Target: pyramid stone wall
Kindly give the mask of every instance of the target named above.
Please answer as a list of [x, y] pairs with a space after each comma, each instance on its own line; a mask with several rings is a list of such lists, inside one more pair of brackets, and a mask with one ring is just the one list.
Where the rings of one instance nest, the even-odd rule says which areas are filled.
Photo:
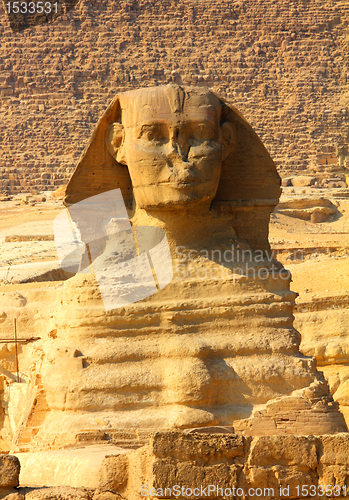
[[275, 0], [160, 0], [98, 0], [80, 0], [76, 8], [51, 23], [16, 33], [10, 30], [4, 4], [0, 4], [0, 92], [1, 114], [0, 193], [12, 193], [37, 189], [52, 189], [67, 181], [100, 115], [115, 94], [126, 89], [172, 82], [208, 86], [234, 104], [251, 123], [271, 154], [283, 176], [300, 171], [334, 176], [349, 169], [349, 76], [348, 59], [349, 5], [345, 0], [299, 0], [295, 1]]

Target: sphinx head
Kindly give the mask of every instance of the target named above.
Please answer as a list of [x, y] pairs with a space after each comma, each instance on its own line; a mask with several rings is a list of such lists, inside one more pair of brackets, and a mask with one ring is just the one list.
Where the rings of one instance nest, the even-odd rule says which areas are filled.
[[148, 88], [127, 92], [120, 95], [120, 120], [109, 125], [106, 135], [107, 148], [116, 161], [128, 167], [137, 206], [144, 209], [189, 208], [202, 205], [208, 207], [216, 194], [220, 178], [222, 162], [233, 148], [235, 136], [232, 124], [228, 122], [221, 123], [221, 102], [212, 92], [173, 85]]
[[120, 189], [126, 206], [130, 209], [135, 201], [138, 206], [147, 210], [160, 210], [164, 212], [169, 209], [195, 208], [195, 212], [204, 207], [204, 212], [210, 207], [217, 216], [228, 213], [238, 238], [247, 240], [253, 248], [269, 248], [268, 237], [269, 217], [280, 197], [280, 181], [274, 162], [253, 129], [236, 108], [206, 88], [167, 85], [133, 90], [116, 95], [99, 121], [84, 151], [66, 188], [64, 202], [68, 206], [96, 195], [115, 189]]

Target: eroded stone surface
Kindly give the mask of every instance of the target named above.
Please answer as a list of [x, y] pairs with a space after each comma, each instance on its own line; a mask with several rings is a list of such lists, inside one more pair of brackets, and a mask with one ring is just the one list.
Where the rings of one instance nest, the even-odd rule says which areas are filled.
[[0, 455], [0, 487], [4, 488], [17, 487], [19, 483], [20, 464], [18, 459], [16, 457], [8, 455]]
[[[227, 438], [222, 436], [194, 434], [190, 436], [176, 432], [172, 433], [155, 433], [148, 446], [128, 454], [129, 467], [126, 471], [118, 461], [118, 457], [108, 457], [108, 462], [119, 466], [118, 474], [124, 473], [123, 486], [112, 491], [132, 500], [142, 497], [141, 493], [152, 489], [154, 498], [166, 498], [165, 489], [173, 492], [175, 486], [193, 491], [190, 498], [200, 497], [197, 488], [207, 489], [209, 485], [222, 488], [214, 493], [216, 498], [226, 497], [224, 491], [228, 488], [242, 491], [246, 495], [255, 496], [257, 487], [262, 498], [280, 497], [280, 488], [282, 488], [282, 498], [298, 498], [303, 486], [308, 492], [316, 490], [318, 486], [343, 488], [336, 491], [339, 497], [345, 496], [345, 487], [348, 475], [347, 457], [348, 433], [331, 436], [265, 436], [251, 439], [239, 436], [239, 444], [236, 448], [237, 441], [230, 441], [233, 451], [239, 449], [238, 453], [230, 453], [222, 455], [222, 449], [229, 448]], [[191, 447], [196, 450], [195, 458], [186, 450]], [[178, 440], [182, 443], [174, 454]]]
[[4, 11], [1, 16], [1, 59], [5, 61], [1, 80], [2, 130], [1, 190], [13, 191], [50, 188], [68, 180], [74, 161], [78, 158], [96, 120], [115, 91], [174, 82], [212, 87], [238, 106], [260, 135], [281, 169], [288, 175], [309, 170], [309, 174], [324, 173], [331, 179], [348, 161], [348, 150], [345, 141], [348, 119], [346, 93], [347, 24], [348, 6], [346, 2], [323, 1], [310, 4], [304, 0], [291, 8], [282, 1], [265, 0], [231, 4], [229, 0], [189, 4], [184, 1], [169, 3], [161, 9], [145, 1], [130, 5], [110, 0], [100, 0], [97, 9], [94, 1], [88, 0], [54, 22], [30, 31], [30, 36], [13, 36]]
[[[280, 190], [275, 166], [255, 133], [239, 113], [212, 93], [203, 89], [172, 85], [129, 92], [116, 97], [101, 119], [67, 188], [65, 203], [74, 203], [108, 189], [119, 187], [129, 207], [134, 203], [131, 221], [134, 226], [155, 227], [166, 231], [174, 269], [173, 281], [154, 295], [125, 307], [105, 312], [99, 287], [93, 274], [79, 274], [68, 280], [51, 297], [56, 301], [46, 326], [42, 315], [37, 318], [47, 330], [33, 351], [32, 373], [27, 396], [28, 405], [19, 422], [12, 423], [13, 443], [21, 449], [52, 447], [57, 448], [74, 443], [83, 435], [110, 435], [113, 431], [184, 428], [236, 424], [238, 432], [252, 435], [333, 432], [347, 429], [329, 393], [325, 381], [312, 360], [299, 353], [300, 337], [292, 325], [295, 294], [289, 291], [290, 275], [268, 255], [267, 230], [270, 212], [277, 202]], [[96, 261], [107, 263], [115, 258], [115, 242], [111, 237]], [[221, 255], [230, 255], [223, 263]]]
[[89, 491], [82, 489], [65, 486], [66, 487], [55, 487], [35, 489], [25, 494], [25, 498], [28, 500], [90, 500], [90, 495]]

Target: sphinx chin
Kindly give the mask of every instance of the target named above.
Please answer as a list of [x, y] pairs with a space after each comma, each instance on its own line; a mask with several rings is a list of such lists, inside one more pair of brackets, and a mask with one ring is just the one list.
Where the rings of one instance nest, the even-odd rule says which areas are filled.
[[137, 206], [143, 209], [155, 210], [188, 208], [208, 204], [212, 201], [213, 196], [207, 193], [207, 188], [206, 183], [192, 183], [188, 184], [182, 183], [169, 183], [151, 187], [140, 187], [134, 188], [134, 193]]

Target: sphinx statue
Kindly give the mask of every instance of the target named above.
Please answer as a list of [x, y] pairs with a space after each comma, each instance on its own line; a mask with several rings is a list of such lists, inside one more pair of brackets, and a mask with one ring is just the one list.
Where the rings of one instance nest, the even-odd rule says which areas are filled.
[[55, 337], [43, 341], [42, 379], [49, 411], [35, 440], [38, 446], [65, 446], [73, 434], [133, 429], [138, 430], [183, 429], [225, 426], [246, 435], [331, 433], [347, 430], [343, 417], [331, 397], [322, 374], [316, 370], [315, 360], [299, 352], [300, 336], [293, 326], [293, 310], [296, 294], [290, 291], [290, 274], [271, 256], [268, 241], [268, 221], [280, 195], [280, 180], [273, 162], [257, 135], [239, 112], [209, 89], [168, 85], [129, 91], [116, 96], [100, 120], [67, 186], [64, 202], [71, 209], [78, 204], [106, 192], [121, 191], [132, 228], [128, 234], [137, 238], [137, 228], [149, 228], [145, 240], [155, 228], [165, 232], [171, 257], [173, 277], [166, 286], [157, 286], [156, 293], [114, 309], [105, 307], [94, 267], [101, 258], [104, 263], [112, 261], [124, 239], [108, 238], [96, 259], [79, 266], [83, 270], [64, 283]]

